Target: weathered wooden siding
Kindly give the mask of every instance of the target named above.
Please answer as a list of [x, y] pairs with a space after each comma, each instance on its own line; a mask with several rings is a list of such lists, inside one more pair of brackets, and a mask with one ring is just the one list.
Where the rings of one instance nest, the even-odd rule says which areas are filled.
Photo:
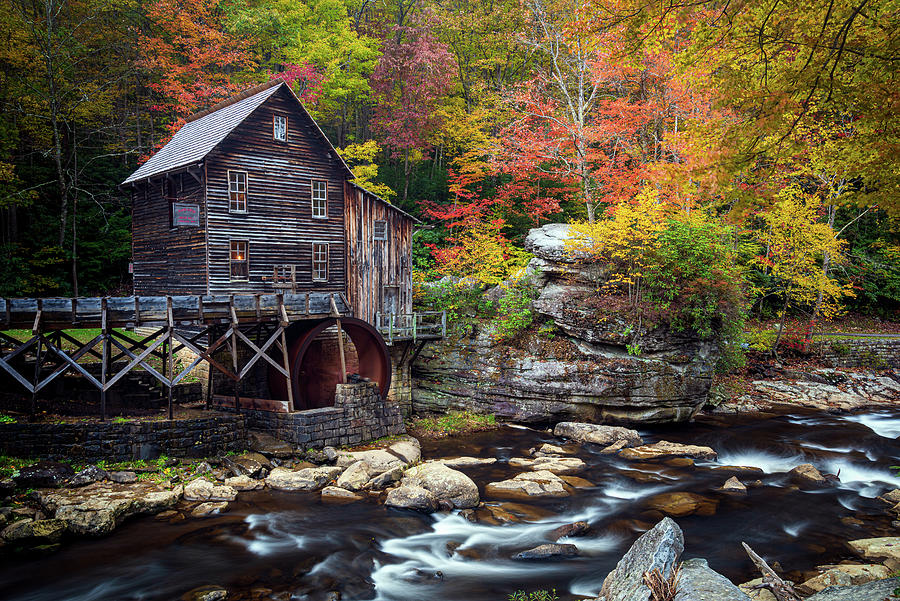
[[133, 207], [133, 278], [135, 295], [177, 294], [206, 294], [206, 290], [205, 213], [202, 184], [189, 174], [183, 173], [170, 176], [182, 189], [177, 195], [177, 201], [199, 204], [200, 210], [200, 227], [181, 226], [170, 228], [168, 199], [163, 196], [163, 177], [156, 178], [149, 183], [141, 183], [131, 188]]
[[[322, 140], [313, 122], [303, 114], [287, 91], [281, 89], [260, 106], [207, 157], [209, 228], [209, 293], [267, 292], [273, 290], [271, 281], [274, 265], [297, 265], [297, 289], [344, 292], [346, 288], [344, 220], [344, 180], [347, 174], [334, 154]], [[247, 171], [248, 177], [247, 214], [229, 213], [228, 170]], [[232, 239], [249, 241], [249, 281], [232, 281], [230, 277], [229, 246]], [[328, 219], [313, 219], [311, 203], [311, 182], [314, 178], [328, 181]], [[329, 273], [327, 282], [312, 282], [312, 243], [329, 243]], [[284, 142], [273, 141], [272, 124], [275, 113], [288, 116], [288, 141]]]
[[[383, 291], [386, 286], [397, 286], [399, 293], [398, 313], [412, 313], [412, 279], [411, 266], [412, 220], [375, 197], [359, 189], [348, 182], [345, 187], [344, 195], [347, 200], [348, 280], [349, 301], [356, 317], [374, 323], [375, 313], [383, 311]], [[374, 222], [383, 219], [387, 224], [387, 240], [374, 240]]]

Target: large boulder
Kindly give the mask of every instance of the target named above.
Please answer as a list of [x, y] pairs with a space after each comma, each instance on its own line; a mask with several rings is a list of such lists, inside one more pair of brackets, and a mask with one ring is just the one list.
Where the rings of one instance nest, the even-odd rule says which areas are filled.
[[691, 559], [681, 563], [681, 571], [673, 601], [750, 601], [750, 599], [744, 592], [725, 577], [711, 569], [705, 559]]
[[184, 489], [184, 499], [190, 501], [233, 501], [237, 495], [237, 491], [232, 487], [225, 485], [217, 485], [203, 478], [197, 478], [186, 485]]
[[267, 486], [275, 490], [292, 491], [311, 491], [321, 489], [342, 472], [341, 467], [325, 467], [307, 468], [296, 470], [278, 467], [273, 469], [265, 480]]
[[[543, 328], [552, 327], [552, 337], [535, 328], [524, 331], [513, 345], [498, 340], [491, 322], [476, 320], [445, 339], [426, 346], [412, 366], [414, 387], [413, 410], [425, 412], [444, 412], [448, 410], [469, 410], [519, 422], [569, 421], [655, 423], [690, 420], [706, 402], [719, 349], [716, 340], [700, 338], [695, 332], [676, 330], [663, 317], [636, 322], [632, 315], [618, 307], [617, 299], [600, 299], [595, 291], [606, 279], [603, 266], [572, 253], [565, 243], [572, 232], [567, 224], [551, 224], [529, 231], [525, 247], [535, 255], [524, 272], [536, 296], [530, 308], [542, 317]], [[635, 340], [640, 344], [641, 356], [633, 356]], [[498, 289], [488, 294], [497, 299], [503, 291]]]
[[337, 480], [336, 486], [354, 492], [362, 490], [371, 478], [371, 470], [368, 464], [364, 460], [360, 460], [347, 467]]
[[85, 486], [92, 483], [108, 479], [109, 475], [106, 471], [96, 466], [90, 466], [75, 474], [67, 480], [66, 479], [65, 485], [71, 487], [76, 487]]
[[816, 467], [811, 464], [807, 463], [796, 466], [788, 472], [789, 476], [794, 480], [802, 484], [809, 484], [821, 486], [827, 484], [827, 480], [819, 471]]
[[22, 468], [14, 479], [19, 488], [58, 488], [62, 486], [71, 478], [75, 475], [74, 469], [69, 465], [62, 463], [50, 461], [41, 461]]
[[455, 508], [462, 509], [476, 507], [480, 500], [477, 486], [473, 480], [463, 473], [438, 462], [429, 462], [413, 467], [406, 471], [401, 482], [401, 486], [417, 486], [429, 491], [441, 502], [446, 502]]
[[600, 595], [606, 601], [650, 601], [651, 591], [644, 581], [643, 576], [647, 571], [658, 570], [664, 578], [670, 578], [678, 560], [684, 549], [684, 540], [682, 531], [674, 521], [669, 518], [664, 518], [651, 529], [640, 536], [604, 581]]
[[422, 487], [410, 484], [401, 486], [390, 490], [387, 495], [385, 502], [386, 505], [399, 508], [410, 509], [414, 509], [427, 512], [432, 512], [437, 510], [439, 506], [438, 500], [435, 494], [428, 490]]
[[556, 424], [553, 431], [555, 436], [567, 438], [581, 442], [587, 442], [601, 445], [605, 447], [622, 441], [629, 446], [642, 445], [642, 440], [637, 431], [624, 427], [574, 422], [561, 422]]

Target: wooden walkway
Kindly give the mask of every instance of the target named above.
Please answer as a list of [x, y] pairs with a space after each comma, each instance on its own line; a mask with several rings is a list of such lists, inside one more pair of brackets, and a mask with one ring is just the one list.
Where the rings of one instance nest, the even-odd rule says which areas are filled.
[[[286, 378], [289, 410], [293, 410], [292, 386], [285, 329], [294, 321], [347, 316], [352, 312], [346, 298], [340, 293], [307, 293], [303, 294], [258, 294], [254, 295], [13, 299], [0, 299], [0, 335], [0, 368], [32, 394], [32, 413], [36, 405], [36, 394], [65, 372], [77, 372], [100, 391], [101, 418], [106, 419], [106, 392], [130, 371], [141, 367], [168, 388], [168, 416], [173, 419], [172, 388], [202, 361], [208, 362], [210, 382], [213, 367], [238, 384], [260, 359], [266, 361]], [[197, 356], [191, 363], [176, 374], [174, 355], [186, 348]], [[100, 332], [88, 342], [80, 341], [64, 330], [96, 327]], [[118, 328], [152, 328], [150, 335], [135, 338], [125, 335]], [[100, 379], [89, 372], [82, 363], [102, 361]], [[213, 357], [218, 350], [230, 354], [230, 365], [225, 365]], [[240, 385], [235, 385], [235, 408], [240, 407]], [[126, 366], [113, 374], [113, 366], [123, 359], [128, 361]], [[7, 330], [25, 330], [28, 334], [18, 336]], [[195, 333], [188, 334], [179, 328], [190, 327]], [[250, 350], [249, 354], [238, 352], [242, 346]], [[154, 357], [159, 360], [156, 366], [150, 363]]]

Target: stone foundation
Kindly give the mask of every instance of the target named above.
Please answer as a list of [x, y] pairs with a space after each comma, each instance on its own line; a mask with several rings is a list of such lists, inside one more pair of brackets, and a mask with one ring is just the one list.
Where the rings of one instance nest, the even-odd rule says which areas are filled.
[[820, 357], [826, 365], [833, 367], [851, 367], [882, 369], [900, 368], [900, 339], [873, 339], [829, 340], [817, 341], [814, 347], [815, 354]]
[[372, 382], [337, 385], [334, 406], [291, 413], [278, 413], [246, 409], [241, 410], [248, 428], [263, 431], [292, 445], [305, 448], [357, 444], [386, 436], [400, 434], [405, 431], [401, 409], [396, 403], [380, 399], [377, 383]]
[[154, 459], [164, 454], [175, 457], [203, 457], [243, 450], [246, 446], [245, 420], [243, 416], [215, 414], [209, 417], [168, 421], [151, 421], [124, 423], [107, 422], [79, 423], [26, 423], [0, 424], [0, 454], [23, 457], [93, 461], [102, 459], [113, 462]]

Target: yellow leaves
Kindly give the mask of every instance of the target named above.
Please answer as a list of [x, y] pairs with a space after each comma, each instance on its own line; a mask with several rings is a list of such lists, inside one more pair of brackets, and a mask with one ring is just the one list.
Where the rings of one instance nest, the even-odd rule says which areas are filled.
[[819, 222], [820, 199], [815, 195], [804, 192], [797, 183], [782, 189], [770, 210], [760, 215], [765, 226], [758, 234], [759, 241], [765, 246], [765, 254], [757, 257], [757, 261], [777, 283], [781, 293], [789, 300], [799, 305], [810, 306], [819, 305], [819, 315], [826, 319], [836, 316], [841, 311], [841, 299], [854, 294], [850, 285], [842, 285], [828, 275], [828, 266], [841, 262], [846, 243], [836, 237], [834, 230], [827, 223]]
[[440, 266], [439, 270], [442, 274], [473, 279], [483, 285], [496, 285], [518, 276], [533, 255], [510, 244], [500, 231], [500, 222], [472, 222], [465, 225], [459, 233], [450, 238], [455, 246], [444, 249], [435, 249], [435, 255]]
[[375, 181], [378, 174], [378, 166], [375, 162], [375, 158], [382, 149], [373, 139], [360, 144], [350, 144], [339, 150], [341, 156], [350, 164], [355, 177], [355, 183], [365, 188], [371, 192], [389, 201], [396, 197], [396, 192], [385, 184]]

